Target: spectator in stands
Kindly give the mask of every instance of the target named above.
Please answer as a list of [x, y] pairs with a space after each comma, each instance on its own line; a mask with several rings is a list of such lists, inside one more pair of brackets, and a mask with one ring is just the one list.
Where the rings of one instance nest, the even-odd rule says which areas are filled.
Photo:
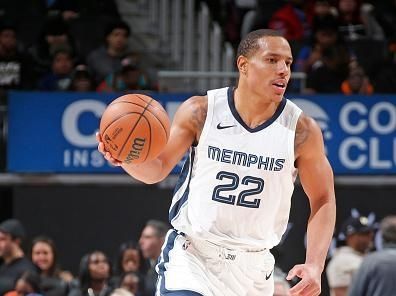
[[67, 295], [68, 289], [68, 284], [73, 280], [73, 276], [70, 272], [61, 270], [58, 265], [57, 258], [57, 250], [55, 244], [53, 240], [45, 236], [40, 236], [33, 239], [31, 253], [31, 258], [32, 262], [36, 265], [39, 271], [41, 278], [41, 288], [43, 293], [47, 296], [58, 296]]
[[114, 268], [114, 272], [115, 276], [111, 279], [115, 286], [121, 287], [125, 286], [126, 287], [133, 287], [137, 289], [136, 291], [131, 291], [136, 295], [138, 291], [140, 296], [144, 288], [143, 285], [144, 279], [143, 274], [145, 273], [143, 269], [144, 268], [143, 261], [144, 260], [139, 246], [135, 241], [131, 241], [121, 244]]
[[111, 274], [111, 270], [108, 258], [103, 252], [99, 251], [95, 251], [83, 256], [80, 262], [79, 273], [79, 280], [78, 284], [75, 284], [68, 295], [71, 296], [90, 296], [94, 295], [107, 296], [112, 292], [113, 288], [109, 284]]
[[275, 12], [269, 22], [269, 28], [280, 31], [287, 40], [292, 41], [296, 41], [303, 42], [309, 39], [311, 32], [311, 27], [312, 15], [308, 14], [306, 3], [304, 0], [289, 0], [285, 5]]
[[4, 90], [9, 89], [19, 89], [32, 87], [31, 81], [35, 81], [31, 69], [31, 61], [27, 55], [18, 50], [18, 44], [16, 28], [10, 24], [5, 24], [0, 26], [0, 88]]
[[366, 256], [363, 260], [352, 282], [351, 287], [349, 292], [349, 296], [376, 296], [395, 295], [396, 287], [395, 275], [396, 273], [396, 216], [388, 216], [383, 219], [380, 226], [380, 230], [383, 242], [383, 249], [374, 252]]
[[21, 247], [22, 240], [25, 238], [25, 231], [20, 221], [15, 219], [4, 220], [0, 225], [0, 256], [3, 260], [3, 263], [0, 267], [0, 295], [3, 295], [5, 292], [10, 291], [14, 288], [15, 281], [26, 271], [36, 272], [36, 269], [29, 259], [26, 258]]
[[328, 48], [342, 42], [338, 33], [338, 26], [335, 17], [329, 14], [327, 16], [315, 19], [313, 26], [312, 44], [302, 47], [297, 56], [295, 65], [294, 70], [300, 72], [307, 72], [311, 71], [313, 66], [316, 63], [321, 62], [323, 57], [323, 51]]
[[364, 95], [371, 95], [373, 92], [373, 87], [363, 69], [361, 66], [355, 63], [351, 63], [349, 67], [349, 71], [348, 78], [342, 83], [341, 88], [342, 93], [345, 95], [359, 94]]
[[370, 221], [367, 217], [361, 216], [352, 216], [343, 223], [339, 237], [341, 239], [345, 239], [345, 245], [338, 248], [329, 262], [326, 271], [327, 276], [332, 295], [337, 296], [346, 296], [354, 274], [361, 264], [363, 258], [372, 246], [374, 229], [373, 221]]
[[380, 40], [384, 39], [384, 34], [382, 29], [372, 14], [373, 7], [368, 4], [361, 5], [363, 3], [359, 0], [338, 0], [338, 7], [337, 5], [339, 16], [338, 18], [339, 22], [339, 29], [343, 35], [344, 39], [350, 41], [365, 38]]
[[121, 68], [120, 70], [110, 74], [98, 85], [97, 91], [102, 92], [112, 92], [132, 90], [141, 90], [148, 89], [147, 76], [141, 71], [140, 67], [129, 58], [124, 58], [121, 62]]
[[142, 267], [143, 259], [141, 251], [139, 245], [133, 241], [129, 241], [121, 244], [119, 251], [117, 260], [115, 266], [115, 275], [121, 275], [127, 272], [140, 272]]
[[69, 89], [70, 91], [83, 92], [95, 91], [95, 83], [92, 75], [89, 70], [87, 66], [83, 64], [78, 64], [75, 68], [71, 76], [71, 80]]
[[59, 49], [53, 54], [53, 58], [51, 68], [51, 72], [45, 75], [39, 80], [38, 87], [39, 90], [48, 91], [64, 91], [69, 89], [71, 84], [73, 69], [73, 60], [71, 54], [68, 50], [64, 49]]
[[105, 45], [96, 49], [87, 56], [87, 65], [92, 72], [97, 83], [101, 82], [109, 74], [119, 71], [121, 68], [121, 62], [128, 51], [128, 38], [130, 34], [130, 29], [128, 24], [122, 21], [118, 21], [110, 24], [106, 30], [105, 35]]
[[149, 268], [145, 276], [144, 285], [145, 292], [144, 296], [150, 296], [154, 295], [157, 279], [157, 274], [155, 270], [155, 266], [157, 262], [159, 256], [161, 252], [161, 248], [164, 242], [165, 237], [169, 227], [166, 223], [156, 220], [149, 220], [146, 224], [141, 234], [139, 241], [140, 247], [142, 251], [143, 257], [147, 260], [149, 264]]
[[119, 287], [124, 289], [132, 293], [133, 295], [138, 296], [142, 295], [141, 289], [140, 288], [140, 284], [141, 280], [137, 273], [135, 272], [127, 272], [122, 275], [121, 280]]
[[14, 291], [9, 292], [4, 295], [6, 296], [41, 296], [42, 294], [40, 277], [38, 274], [30, 272], [24, 272], [21, 277], [17, 279]]
[[51, 66], [53, 59], [53, 55], [60, 50], [64, 50], [69, 52], [72, 57], [76, 56], [74, 41], [72, 37], [69, 32], [67, 24], [61, 19], [57, 18], [53, 19], [51, 17], [44, 26], [43, 30], [40, 35], [37, 43], [28, 50], [33, 59], [34, 65], [34, 70], [37, 77], [41, 77], [50, 71], [51, 71]]
[[324, 49], [322, 53], [322, 57], [321, 62], [318, 66], [313, 68], [307, 75], [307, 89], [304, 91], [307, 93], [341, 93], [341, 85], [343, 81], [347, 78], [348, 72], [349, 57], [349, 53], [346, 47], [341, 44], [337, 44]]

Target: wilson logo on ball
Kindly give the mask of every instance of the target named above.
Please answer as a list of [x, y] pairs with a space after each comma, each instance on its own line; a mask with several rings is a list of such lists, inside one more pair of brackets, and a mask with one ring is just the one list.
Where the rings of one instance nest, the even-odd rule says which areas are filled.
[[146, 139], [142, 138], [135, 138], [133, 141], [132, 148], [129, 152], [125, 160], [126, 164], [127, 163], [140, 157], [140, 154], [144, 147]]

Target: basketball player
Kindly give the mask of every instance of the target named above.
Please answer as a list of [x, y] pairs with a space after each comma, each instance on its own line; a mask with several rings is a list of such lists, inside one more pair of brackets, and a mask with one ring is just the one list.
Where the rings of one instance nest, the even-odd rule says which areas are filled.
[[274, 259], [269, 250], [278, 244], [287, 226], [294, 183], [298, 169], [300, 180], [309, 200], [311, 211], [307, 232], [307, 247], [305, 263], [293, 266], [286, 279], [300, 278], [300, 282], [290, 289], [290, 295], [319, 296], [321, 289], [321, 274], [335, 224], [335, 200], [332, 170], [325, 155], [321, 130], [314, 120], [303, 114], [299, 108], [283, 96], [289, 79], [292, 56], [288, 41], [275, 32], [268, 30], [259, 30], [250, 33], [240, 42], [237, 55], [237, 65], [239, 72], [238, 86], [208, 91], [206, 96], [194, 96], [184, 102], [175, 114], [168, 143], [164, 150], [155, 160], [135, 165], [117, 162], [105, 149], [98, 135], [99, 150], [112, 164], [122, 166], [125, 171], [135, 178], [149, 184], [159, 182], [167, 176], [188, 150], [189, 156], [185, 163], [176, 187], [169, 213], [170, 221], [174, 229], [168, 232], [157, 267], [159, 275], [156, 295], [173, 296], [266, 296], [273, 295], [274, 285], [273, 279]]

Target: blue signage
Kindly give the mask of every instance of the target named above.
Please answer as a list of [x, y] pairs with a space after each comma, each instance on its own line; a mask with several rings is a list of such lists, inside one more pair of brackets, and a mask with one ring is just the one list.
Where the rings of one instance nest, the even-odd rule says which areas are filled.
[[[78, 93], [14, 92], [9, 93], [9, 122], [7, 168], [8, 172], [98, 173], [120, 173], [122, 169], [113, 167], [107, 163], [97, 150], [95, 134], [98, 129], [100, 118], [107, 105], [120, 94]], [[396, 174], [396, 95], [351, 96], [331, 95], [299, 95], [294, 97], [293, 101], [318, 122], [322, 130], [328, 157], [335, 173], [339, 175]], [[182, 101], [192, 94], [173, 94], [151, 93], [149, 94], [163, 104], [171, 117]], [[173, 172], [179, 171], [179, 166]]]
[[[101, 116], [108, 104], [121, 94], [79, 93], [22, 92], [9, 92], [8, 118], [7, 167], [7, 172], [50, 173], [120, 173], [122, 169], [111, 166], [97, 150], [97, 143], [95, 135], [98, 130]], [[185, 94], [174, 94], [176, 95], [149, 93], [154, 98], [163, 104], [171, 99], [179, 103], [191, 95]], [[174, 104], [169, 104], [172, 113]]]
[[328, 157], [335, 173], [339, 175], [351, 175], [370, 174], [375, 175], [396, 174], [396, 95], [350, 96], [317, 95], [313, 96], [299, 96], [292, 100], [307, 114], [314, 118], [318, 123], [322, 130]]

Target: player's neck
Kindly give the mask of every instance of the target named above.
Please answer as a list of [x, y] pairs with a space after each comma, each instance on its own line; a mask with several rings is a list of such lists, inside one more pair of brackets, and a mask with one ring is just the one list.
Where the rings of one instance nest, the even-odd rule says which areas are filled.
[[234, 98], [234, 104], [236, 109], [238, 113], [242, 119], [250, 128], [254, 128], [260, 125], [269, 119], [273, 116], [279, 104], [269, 99], [266, 100], [253, 93], [246, 92], [244, 89], [238, 87], [235, 89]]

